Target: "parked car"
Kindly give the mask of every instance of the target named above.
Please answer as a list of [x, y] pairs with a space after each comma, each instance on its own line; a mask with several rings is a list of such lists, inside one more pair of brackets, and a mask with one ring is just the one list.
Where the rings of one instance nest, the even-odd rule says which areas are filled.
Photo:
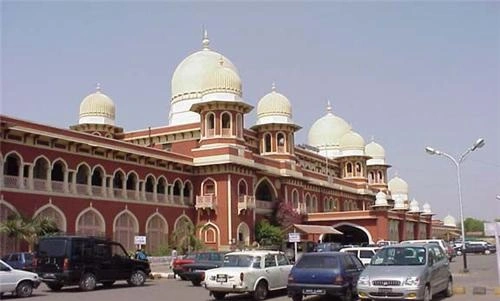
[[2, 260], [10, 266], [15, 269], [27, 270], [28, 271], [33, 271], [33, 254], [29, 252], [15, 252], [17, 253], [12, 253], [8, 254], [3, 257], [2, 256]]
[[435, 244], [442, 248], [442, 249], [446, 254], [450, 262], [456, 256], [456, 252], [453, 251], [448, 248], [447, 244], [444, 240], [440, 239], [424, 239], [420, 240], [408, 240], [400, 242], [402, 243], [428, 243]]
[[37, 274], [32, 272], [15, 269], [2, 260], [0, 260], [0, 298], [5, 293], [11, 293], [20, 297], [28, 297], [32, 295], [33, 289], [35, 289], [39, 286], [41, 281]]
[[[466, 241], [465, 252], [468, 253], [479, 254], [483, 254], [488, 255], [496, 252], [496, 246], [484, 241]], [[457, 256], [458, 255], [462, 255], [464, 251], [462, 247], [461, 243], [456, 245], [458, 246], [455, 248]]]
[[93, 290], [97, 283], [101, 283], [106, 287], [111, 287], [116, 280], [126, 280], [131, 286], [142, 286], [151, 271], [149, 262], [130, 258], [122, 245], [117, 242], [93, 237], [77, 236], [56, 236], [41, 238], [36, 249], [37, 272], [45, 284], [51, 289], [56, 291], [67, 285], [79, 285], [80, 289], [86, 291]]
[[341, 243], [335, 242], [325, 242], [323, 243], [318, 243], [315, 249], [316, 252], [328, 252], [339, 251], [342, 247]]
[[186, 264], [183, 265], [183, 271], [180, 276], [192, 282], [193, 286], [199, 286], [204, 279], [205, 275], [205, 271], [210, 269], [217, 268], [222, 266], [224, 261], [224, 255], [228, 252], [217, 252], [204, 252], [197, 254], [194, 263]]
[[292, 266], [284, 253], [277, 251], [271, 251], [261, 250], [259, 251], [245, 251], [228, 253], [224, 257], [224, 262], [222, 267], [209, 270], [206, 271], [205, 276], [204, 286], [216, 300], [222, 300], [229, 293], [249, 293], [253, 295], [254, 300], [262, 300], [266, 299], [269, 291], [284, 289], [287, 285], [288, 276], [292, 268]]
[[399, 244], [399, 242], [397, 241], [380, 240], [379, 240], [376, 243], [377, 246], [381, 247], [389, 245]]
[[346, 252], [322, 252], [318, 253], [310, 253], [304, 254], [298, 262], [294, 265], [288, 278], [287, 292], [289, 297], [294, 301], [302, 301], [303, 297], [309, 295], [332, 296], [341, 297], [343, 301], [353, 300], [357, 293], [357, 281], [364, 268], [363, 263], [353, 254]]
[[172, 270], [174, 274], [174, 278], [178, 275], [183, 280], [187, 280], [182, 274], [185, 272], [184, 265], [194, 263], [197, 254], [195, 253], [190, 253], [192, 254], [187, 254], [182, 256], [178, 256], [177, 258], [173, 260], [172, 265]]
[[372, 258], [380, 248], [378, 247], [351, 247], [349, 248], [343, 248], [339, 251], [342, 252], [346, 252], [351, 253], [358, 257], [365, 266], [369, 264]]
[[403, 244], [387, 246], [378, 251], [361, 275], [358, 281], [358, 294], [360, 299], [409, 300], [431, 300], [433, 295], [443, 292], [446, 297], [453, 295], [453, 281], [449, 266], [449, 261], [445, 253], [438, 245], [426, 243], [416, 243], [412, 244]]

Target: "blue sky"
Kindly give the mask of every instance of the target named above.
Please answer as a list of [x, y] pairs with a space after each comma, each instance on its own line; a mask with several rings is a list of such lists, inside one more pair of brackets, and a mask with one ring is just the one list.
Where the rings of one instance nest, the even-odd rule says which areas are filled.
[[[303, 127], [296, 135], [296, 143], [306, 143], [308, 131], [313, 122], [325, 114], [327, 99], [331, 101], [334, 113], [347, 121], [368, 143], [372, 137], [386, 149], [386, 161], [393, 166], [389, 171], [390, 178], [396, 173], [408, 182], [411, 196], [422, 204], [427, 201], [440, 219], [449, 214], [459, 218], [456, 169], [449, 159], [425, 154], [424, 147], [429, 145], [458, 157], [480, 136], [486, 140], [486, 146], [470, 154], [462, 165], [464, 215], [489, 220], [500, 216], [500, 203], [495, 198], [500, 192], [500, 2], [220, 2], [179, 3], [175, 2], [76, 1], [72, 2], [42, 1], [2, 1], [1, 113], [16, 117], [66, 128], [78, 122], [78, 113], [81, 100], [94, 90], [97, 82], [101, 83], [103, 91], [113, 99], [117, 108], [117, 124], [128, 130], [167, 125], [170, 99], [170, 82], [174, 69], [185, 57], [201, 48], [202, 25], [208, 29], [212, 49], [224, 54], [236, 65], [243, 81], [244, 99], [255, 107], [261, 97], [270, 92], [272, 81], [276, 82], [277, 90], [287, 96], [292, 104], [294, 121]], [[247, 128], [255, 123], [255, 109], [245, 120]]]

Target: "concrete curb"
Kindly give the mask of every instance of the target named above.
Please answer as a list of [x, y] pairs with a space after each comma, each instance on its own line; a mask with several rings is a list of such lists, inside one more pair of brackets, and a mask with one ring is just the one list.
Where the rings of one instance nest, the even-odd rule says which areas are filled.
[[[472, 295], [492, 295], [500, 296], [500, 287], [487, 287], [473, 286], [471, 292], [472, 290]], [[468, 289], [464, 286], [460, 286], [454, 285], [453, 290], [453, 294], [456, 295], [464, 295], [466, 294]]]
[[170, 279], [174, 279], [174, 273], [168, 273], [158, 272], [154, 272], [150, 274], [150, 278], [153, 279], [159, 279], [163, 278]]

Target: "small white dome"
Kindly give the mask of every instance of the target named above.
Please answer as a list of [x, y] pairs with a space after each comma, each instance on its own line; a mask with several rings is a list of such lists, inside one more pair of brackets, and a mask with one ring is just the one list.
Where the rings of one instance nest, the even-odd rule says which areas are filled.
[[101, 92], [99, 84], [98, 85], [95, 92], [85, 97], [82, 101], [80, 105], [79, 120], [79, 124], [105, 124], [114, 125], [115, 121], [115, 107], [114, 103], [110, 97]]
[[202, 40], [203, 49], [192, 54], [187, 57], [178, 65], [173, 74], [171, 83], [172, 95], [172, 103], [183, 99], [200, 98], [203, 90], [203, 86], [205, 78], [210, 75], [210, 72], [220, 65], [219, 64], [221, 56], [224, 62], [224, 67], [228, 68], [235, 72], [238, 76], [238, 71], [232, 62], [227, 58], [221, 54], [210, 49], [208, 37], [205, 30], [203, 42]]
[[394, 197], [394, 209], [397, 210], [408, 210], [407, 205], [402, 197], [398, 195], [399, 196]]
[[327, 110], [327, 114], [314, 122], [310, 129], [308, 133], [308, 143], [309, 145], [317, 147], [329, 145], [334, 146], [339, 146], [341, 138], [347, 133], [351, 130], [351, 126], [343, 119], [337, 116], [332, 113], [330, 104], [328, 102]]
[[385, 151], [383, 147], [379, 144], [373, 141], [372, 141], [365, 146], [365, 155], [369, 156], [372, 158], [367, 160], [367, 164], [368, 166], [373, 165], [384, 165], [385, 163]]
[[342, 151], [342, 155], [356, 155], [360, 156], [364, 155], [364, 150], [365, 142], [362, 136], [356, 132], [352, 130], [347, 133], [341, 137], [340, 142], [340, 148]]
[[446, 226], [452, 227], [456, 227], [456, 222], [455, 218], [450, 215], [447, 215], [443, 220], [443, 225]]
[[257, 106], [257, 119], [256, 124], [258, 125], [272, 123], [278, 123], [293, 124], [292, 117], [292, 107], [287, 97], [280, 93], [277, 92], [273, 83], [272, 91], [261, 98]]
[[375, 205], [372, 207], [377, 207], [388, 206], [387, 197], [385, 193], [381, 191], [376, 194], [376, 196]]
[[414, 197], [413, 199], [410, 203], [410, 212], [415, 213], [421, 212], [420, 211], [419, 204], [417, 200]]
[[391, 192], [391, 194], [407, 194], [408, 192], [408, 184], [402, 179], [397, 176], [394, 176], [388, 183], [388, 188]]
[[202, 96], [211, 93], [231, 93], [240, 96], [242, 95], [242, 83], [240, 78], [238, 74], [231, 69], [225, 67], [222, 57], [220, 59], [219, 65], [211, 70], [203, 80], [202, 89]]
[[426, 215], [431, 215], [433, 214], [431, 209], [431, 205], [429, 203], [425, 203], [423, 206], [423, 213], [421, 214]]

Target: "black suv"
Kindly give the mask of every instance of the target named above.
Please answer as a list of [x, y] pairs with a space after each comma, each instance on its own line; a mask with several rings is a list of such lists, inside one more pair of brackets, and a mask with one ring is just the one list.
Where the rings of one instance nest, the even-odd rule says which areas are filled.
[[131, 259], [121, 244], [102, 238], [79, 236], [42, 237], [36, 247], [35, 257], [36, 271], [44, 283], [51, 289], [56, 291], [67, 285], [79, 285], [80, 289], [86, 291], [93, 290], [97, 283], [101, 283], [106, 287], [111, 287], [116, 280], [126, 280], [130, 285], [135, 286], [143, 285], [147, 277], [151, 272], [149, 262]]

